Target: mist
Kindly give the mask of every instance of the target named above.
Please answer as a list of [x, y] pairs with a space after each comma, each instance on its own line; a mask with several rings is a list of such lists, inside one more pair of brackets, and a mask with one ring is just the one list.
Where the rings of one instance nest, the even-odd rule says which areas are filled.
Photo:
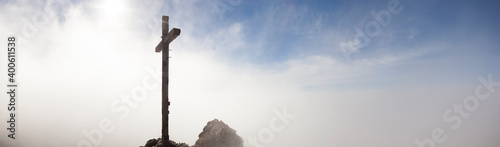
[[[161, 137], [161, 54], [153, 51], [161, 39], [161, 15], [170, 16], [170, 27], [180, 28], [183, 32], [170, 45], [170, 104], [169, 127], [171, 140], [194, 145], [208, 121], [218, 119], [230, 126], [243, 139], [245, 147], [262, 146], [337, 146], [341, 147], [424, 146], [497, 146], [500, 142], [494, 136], [500, 136], [500, 118], [496, 116], [500, 110], [498, 51], [498, 30], [495, 10], [488, 2], [458, 2], [454, 5], [428, 1], [416, 2], [398, 1], [402, 9], [400, 13], [392, 15], [389, 25], [380, 27], [380, 32], [363, 48], [355, 37], [357, 28], [362, 28], [371, 21], [377, 22], [370, 12], [381, 12], [392, 1], [362, 3], [357, 1], [343, 3], [314, 1], [304, 4], [294, 1], [201, 1], [195, 0], [175, 1], [77, 1], [65, 2], [53, 0], [35, 1], [5, 1], [0, 6], [0, 28], [1, 44], [7, 44], [6, 36], [15, 35], [18, 39], [18, 95], [16, 113], [16, 139], [9, 139], [7, 129], [1, 129], [0, 147], [53, 146], [75, 147], [80, 146], [142, 146], [148, 139]], [[0, 70], [6, 70], [7, 51], [1, 51]], [[6, 107], [8, 102], [6, 93], [1, 95], [0, 106]], [[0, 111], [1, 120], [8, 120], [8, 111]], [[8, 85], [3, 75], [1, 85]], [[5, 121], [1, 126], [8, 127]]]

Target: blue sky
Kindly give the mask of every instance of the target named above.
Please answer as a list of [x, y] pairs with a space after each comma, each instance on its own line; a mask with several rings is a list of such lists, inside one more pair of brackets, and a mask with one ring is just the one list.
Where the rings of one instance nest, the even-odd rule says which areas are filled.
[[[500, 52], [498, 43], [500, 21], [496, 15], [500, 14], [497, 1], [405, 0], [364, 1], [284, 0], [259, 1], [241, 0], [179, 0], [159, 1], [155, 0], [135, 1], [128, 0], [46, 1], [1, 1], [0, 8], [0, 36], [16, 35], [19, 39], [19, 77], [20, 85], [18, 139], [13, 141], [5, 137], [7, 132], [0, 132], [0, 146], [33, 146], [41, 143], [45, 146], [142, 146], [148, 139], [160, 137], [161, 123], [161, 90], [159, 86], [161, 55], [153, 51], [161, 38], [161, 15], [170, 16], [170, 27], [181, 28], [181, 35], [170, 44], [172, 58], [170, 64], [171, 136], [173, 140], [193, 145], [206, 122], [218, 117], [236, 130], [245, 141], [245, 147], [270, 146], [332, 146], [336, 147], [393, 146], [419, 147], [419, 143], [432, 141], [437, 146], [498, 146], [499, 126], [500, 98], [498, 85]], [[112, 120], [113, 131], [105, 132], [93, 142], [84, 132], [99, 129], [99, 123], [104, 120]], [[441, 129], [446, 137], [440, 141], [432, 140], [432, 132]], [[464, 117], [454, 111], [457, 106], [464, 106], [470, 116]], [[285, 123], [278, 113], [286, 113], [292, 116]], [[475, 99], [486, 93], [490, 94], [488, 99]], [[0, 110], [0, 118], [7, 119], [7, 113]], [[490, 90], [484, 80], [494, 84]], [[6, 52], [2, 51], [0, 56], [7, 57]], [[7, 105], [6, 101], [0, 101], [0, 105]], [[277, 125], [284, 129], [272, 128]], [[460, 121], [457, 129], [453, 128]], [[7, 64], [3, 59], [1, 65]]]

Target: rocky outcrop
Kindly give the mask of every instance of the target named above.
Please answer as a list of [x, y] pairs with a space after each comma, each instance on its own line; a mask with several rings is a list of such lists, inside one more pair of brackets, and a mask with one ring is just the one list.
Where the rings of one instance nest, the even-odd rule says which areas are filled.
[[[162, 145], [162, 139], [160, 138], [156, 139], [151, 139], [146, 142], [145, 146], [139, 146], [142, 147], [161, 147]], [[184, 143], [177, 143], [171, 140], [170, 141], [170, 142], [172, 146], [173, 147], [189, 147], [189, 145]]]
[[208, 122], [206, 126], [203, 128], [203, 132], [202, 132], [198, 135], [199, 139], [197, 140], [195, 145], [192, 147], [243, 147], [243, 139], [239, 136], [237, 135], [235, 130], [231, 128], [226, 124], [219, 120], [215, 119], [213, 120]]
[[[198, 135], [199, 139], [196, 142], [192, 147], [243, 147], [243, 139], [235, 133], [236, 131], [223, 122], [217, 119], [208, 122], [206, 126], [204, 127], [202, 132]], [[161, 137], [157, 139], [151, 139], [146, 142], [145, 146], [140, 147], [161, 147], [162, 143]], [[189, 145], [184, 143], [177, 143], [170, 140], [171, 145], [174, 147], [189, 147]]]

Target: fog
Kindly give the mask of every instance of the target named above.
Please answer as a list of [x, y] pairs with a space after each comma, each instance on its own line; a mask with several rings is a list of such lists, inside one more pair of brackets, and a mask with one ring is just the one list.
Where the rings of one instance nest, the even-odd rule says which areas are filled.
[[[475, 11], [482, 5], [454, 6], [449, 9], [460, 12], [453, 28], [460, 31], [447, 30], [433, 34], [443, 26], [409, 25], [415, 20], [430, 23], [437, 21], [415, 13], [443, 4], [430, 2], [401, 2], [405, 9], [401, 14], [393, 15], [390, 26], [382, 29], [381, 34], [371, 40], [369, 47], [359, 48], [359, 42], [349, 42], [355, 33], [348, 31], [370, 19], [370, 10], [385, 8], [387, 1], [371, 6], [356, 1], [334, 10], [322, 11], [314, 9], [316, 5], [302, 5], [297, 2], [278, 1], [257, 3], [245, 1], [143, 1], [43, 1], [10, 1], [1, 3], [0, 24], [1, 43], [5, 45], [10, 34], [18, 37], [18, 98], [16, 102], [16, 140], [9, 138], [7, 129], [1, 129], [0, 147], [49, 146], [75, 147], [80, 146], [142, 146], [148, 139], [161, 137], [161, 54], [153, 51], [161, 39], [161, 15], [170, 16], [170, 27], [180, 28], [183, 32], [171, 44], [169, 96], [171, 102], [169, 120], [170, 140], [194, 145], [207, 122], [216, 118], [225, 122], [243, 138], [246, 147], [259, 146], [252, 142], [265, 146], [328, 146], [349, 147], [416, 146], [424, 142], [438, 146], [497, 146], [500, 142], [494, 137], [500, 135], [500, 106], [498, 56], [498, 29], [488, 25], [491, 16]], [[1, 71], [7, 70], [7, 51], [1, 51]], [[346, 49], [341, 46], [354, 46], [351, 58], [346, 58]], [[7, 94], [1, 94], [0, 106], [7, 107]], [[0, 111], [1, 120], [9, 120], [7, 111]], [[402, 26], [415, 29], [397, 34]], [[487, 28], [477, 32], [467, 26]], [[221, 2], [232, 9], [220, 9]], [[2, 85], [7, 85], [6, 76], [2, 76]], [[309, 15], [317, 16], [314, 21], [307, 19]], [[468, 96], [477, 97], [486, 94], [490, 96], [474, 99]], [[8, 127], [5, 121], [0, 126]]]

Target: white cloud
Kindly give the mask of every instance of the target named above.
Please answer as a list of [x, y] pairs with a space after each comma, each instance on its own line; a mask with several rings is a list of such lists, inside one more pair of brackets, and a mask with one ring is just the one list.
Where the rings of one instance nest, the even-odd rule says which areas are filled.
[[[440, 112], [455, 102], [455, 97], [462, 97], [474, 90], [466, 84], [447, 88], [438, 87], [422, 88], [411, 83], [396, 84], [389, 90], [377, 87], [390, 83], [381, 75], [390, 72], [401, 72], [391, 67], [404, 64], [415, 65], [419, 58], [447, 46], [424, 45], [401, 51], [367, 55], [348, 64], [328, 54], [305, 55], [270, 64], [259, 64], [232, 60], [231, 53], [253, 45], [260, 50], [265, 49], [265, 41], [272, 42], [272, 38], [249, 42], [246, 35], [250, 22], [217, 22], [218, 14], [205, 10], [213, 8], [205, 1], [173, 1], [164, 4], [160, 1], [133, 2], [129, 1], [116, 8], [110, 9], [100, 1], [69, 4], [62, 8], [61, 14], [42, 26], [33, 38], [27, 39], [20, 47], [20, 79], [22, 86], [19, 107], [20, 116], [19, 134], [23, 143], [18, 146], [35, 146], [42, 142], [46, 146], [75, 146], [82, 140], [86, 140], [81, 130], [97, 129], [100, 119], [111, 118], [116, 130], [103, 136], [102, 146], [139, 146], [149, 139], [160, 136], [160, 92], [159, 83], [148, 91], [143, 101], [134, 101], [136, 105], [125, 119], [120, 119], [121, 113], [113, 112], [110, 108], [113, 102], [122, 99], [122, 95], [130, 95], [134, 88], [143, 84], [143, 78], [150, 76], [148, 68], [157, 69], [161, 63], [161, 55], [153, 51], [160, 39], [160, 15], [170, 15], [170, 27], [182, 28], [182, 33], [171, 45], [172, 50], [170, 63], [171, 135], [172, 140], [193, 144], [206, 122], [214, 118], [221, 119], [235, 129], [244, 139], [258, 135], [260, 130], [267, 127], [274, 114], [272, 110], [287, 107], [288, 111], [297, 116], [282, 132], [276, 133], [270, 146], [365, 146], [372, 143], [379, 146], [411, 146], [414, 138], [429, 134], [426, 130], [441, 122], [441, 114], [430, 112]], [[17, 2], [1, 6], [10, 13], [0, 13], [0, 28], [12, 28], [14, 34], [22, 35], [23, 21], [8, 23], [11, 19], [22, 18], [31, 19], [33, 15], [43, 11], [38, 3]], [[310, 25], [327, 28], [326, 35], [319, 35], [329, 39], [344, 52], [355, 52], [359, 50], [359, 42], [353, 41], [342, 42], [343, 32], [322, 25], [325, 21], [320, 17]], [[285, 7], [288, 13], [300, 10], [289, 18], [304, 18], [299, 12], [309, 12], [306, 8]], [[264, 36], [273, 28], [265, 21], [261, 33], [255, 33]], [[411, 71], [408, 77], [418, 80], [423, 77]], [[377, 80], [382, 82], [368, 88], [359, 88]], [[493, 108], [497, 101], [481, 106], [486, 110]], [[481, 120], [487, 121], [487, 114], [478, 113]], [[423, 125], [414, 120], [432, 120]], [[2, 29], [0, 37], [8, 34], [7, 30]], [[6, 141], [2, 136], [0, 146], [4, 146]], [[116, 15], [118, 11], [126, 15]], [[394, 138], [399, 141], [386, 141]], [[286, 23], [284, 19], [278, 23]], [[0, 113], [2, 118], [7, 115]]]
[[359, 40], [350, 40], [352, 41], [343, 42], [339, 43], [341, 44], [339, 45], [342, 52], [347, 52], [351, 53], [358, 52], [358, 51], [360, 48], [360, 44]]
[[408, 35], [408, 39], [414, 39], [416, 35], [418, 35], [420, 33], [418, 29], [414, 28], [412, 28]]

